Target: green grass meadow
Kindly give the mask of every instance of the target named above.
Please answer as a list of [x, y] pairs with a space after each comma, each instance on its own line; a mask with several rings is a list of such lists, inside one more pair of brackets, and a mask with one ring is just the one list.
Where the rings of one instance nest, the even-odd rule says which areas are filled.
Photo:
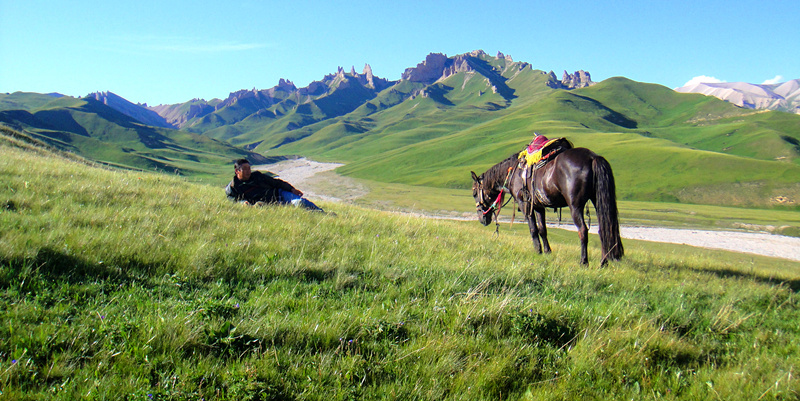
[[0, 148], [0, 400], [340, 400], [365, 399], [448, 400], [520, 399], [527, 400], [619, 399], [710, 400], [794, 400], [799, 398], [800, 330], [800, 263], [749, 255], [627, 240], [625, 259], [600, 269], [597, 237], [590, 237], [590, 266], [580, 266], [577, 234], [552, 230], [553, 254], [534, 255], [525, 224], [503, 225], [499, 236], [476, 222], [435, 220], [344, 204], [320, 203], [337, 216], [284, 207], [249, 208], [227, 202], [221, 187], [194, 183], [178, 176], [95, 168], [12, 142]]

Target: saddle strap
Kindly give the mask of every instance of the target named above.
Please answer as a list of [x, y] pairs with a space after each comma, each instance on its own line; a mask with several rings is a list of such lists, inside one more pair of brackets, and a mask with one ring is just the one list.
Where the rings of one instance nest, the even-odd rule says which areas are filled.
[[556, 156], [569, 148], [559, 147], [552, 150], [541, 158], [534, 166], [534, 171], [542, 167], [555, 158]]
[[530, 207], [529, 214], [532, 213], [533, 207], [535, 203], [542, 206], [547, 206], [547, 200], [541, 192], [537, 191], [536, 186], [536, 173], [539, 169], [534, 166], [530, 166], [530, 180], [527, 184], [527, 188], [529, 192], [529, 201]]

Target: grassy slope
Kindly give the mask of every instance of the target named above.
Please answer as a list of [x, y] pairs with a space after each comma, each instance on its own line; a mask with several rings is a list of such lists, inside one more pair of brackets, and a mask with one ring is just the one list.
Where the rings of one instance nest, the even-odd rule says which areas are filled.
[[[206, 132], [207, 136], [249, 145], [258, 144], [256, 149], [268, 154], [285, 155], [301, 154], [325, 161], [344, 161], [348, 163], [339, 173], [374, 181], [444, 188], [466, 188], [470, 186], [469, 170], [482, 171], [526, 144], [534, 130], [550, 136], [567, 136], [578, 146], [589, 147], [609, 159], [617, 175], [619, 196], [626, 200], [662, 201], [756, 207], [774, 206], [776, 199], [790, 199], [782, 207], [797, 208], [800, 192], [800, 118], [786, 113], [764, 113], [741, 109], [711, 97], [677, 93], [663, 86], [634, 82], [624, 78], [612, 78], [594, 86], [572, 91], [553, 90], [548, 87], [549, 75], [518, 64], [484, 56], [485, 61], [503, 73], [490, 79], [476, 73], [459, 73], [426, 89], [427, 95], [404, 101], [412, 93], [425, 87], [407, 81], [386, 90], [352, 113], [291, 131], [291, 125], [325, 117], [325, 108], [314, 102], [294, 107], [292, 101], [230, 125]], [[221, 165], [232, 159], [212, 141], [185, 146], [150, 149], [140, 143], [142, 135], [158, 141], [160, 137], [180, 135], [176, 132], [141, 128], [120, 128], [112, 115], [99, 119], [75, 111], [89, 106], [74, 103], [68, 108], [52, 106], [59, 102], [84, 102], [73, 98], [53, 99], [44, 95], [32, 100], [29, 94], [13, 94], [2, 99], [41, 105], [36, 114], [75, 128], [72, 132], [37, 130], [60, 141], [61, 146], [78, 150], [92, 158], [145, 169], [186, 170], [217, 182], [227, 179], [227, 169]], [[243, 104], [235, 104], [209, 117], [239, 120]], [[88, 128], [94, 138], [79, 133]], [[111, 139], [117, 143], [104, 143], [96, 139]], [[285, 116], [277, 120], [272, 111]], [[176, 138], [181, 143], [192, 139]]]
[[[205, 117], [192, 126], [191, 130], [199, 132], [211, 137], [228, 140], [235, 145], [248, 146], [258, 145], [258, 149], [263, 151], [291, 139], [299, 139], [307, 131], [306, 126], [319, 122], [323, 126], [330, 123], [329, 119], [352, 111], [352, 107], [374, 98], [374, 92], [360, 84], [356, 78], [348, 75], [343, 78], [337, 77], [326, 83], [330, 86], [328, 92], [302, 96], [295, 94], [280, 93], [275, 104], [263, 104], [259, 106], [249, 99], [240, 100], [233, 104]], [[219, 126], [220, 119], [229, 125]], [[260, 108], [258, 112], [249, 114]]]
[[[619, 201], [621, 224], [626, 226], [667, 227], [709, 230], [741, 230], [765, 232], [789, 236], [800, 237], [800, 213], [790, 208], [774, 208], [764, 209], [664, 202]], [[352, 202], [357, 205], [373, 209], [431, 215], [475, 221], [475, 202], [469, 190], [436, 188], [358, 180], [358, 184], [369, 189], [368, 193]], [[350, 185], [341, 186], [341, 176], [330, 173], [328, 177], [317, 183], [315, 190], [329, 196], [345, 199], [352, 194]], [[559, 223], [572, 226], [567, 210], [562, 210], [561, 221], [557, 214], [548, 209], [546, 216], [548, 228], [552, 230]], [[760, 188], [739, 186], [742, 197], [748, 197]], [[504, 221], [510, 221], [513, 208], [505, 207], [501, 215]], [[521, 215], [516, 212], [514, 225], [528, 227]]]
[[[240, 157], [263, 158], [252, 153], [206, 137], [188, 132], [156, 128], [142, 125], [96, 101], [66, 97], [53, 100], [30, 111], [28, 123], [25, 128], [29, 134], [60, 148], [78, 153], [90, 159], [123, 167], [172, 172], [177, 171], [206, 181], [223, 182], [230, 174], [229, 161]], [[37, 98], [48, 97], [39, 94]]]
[[[391, 87], [380, 94], [373, 103], [388, 104], [396, 107], [378, 107], [358, 110], [338, 120], [360, 127], [363, 132], [353, 136], [352, 130], [335, 132], [323, 131], [324, 138], [321, 142], [315, 135], [269, 152], [279, 154], [291, 154], [295, 153], [319, 155], [324, 158], [354, 161], [362, 159], [372, 159], [371, 155], [382, 154], [427, 141], [444, 137], [505, 115], [504, 111], [490, 111], [507, 102], [500, 94], [492, 92], [491, 85], [486, 78], [477, 74], [460, 72], [437, 84], [440, 95], [421, 96], [396, 104], [399, 99], [393, 98], [395, 92], [409, 93], [422, 87], [417, 84], [402, 82], [399, 87]], [[547, 74], [528, 68], [521, 71], [506, 71], [507, 84], [516, 91], [514, 96], [526, 98], [525, 102], [530, 102], [551, 91], [546, 88]], [[315, 127], [309, 127], [312, 132]]]
[[765, 160], [784, 160], [800, 165], [800, 154], [792, 143], [782, 137], [788, 136], [796, 140], [800, 139], [800, 118], [789, 113], [760, 111], [737, 108], [728, 103], [709, 96], [680, 94], [660, 85], [638, 83], [624, 78], [613, 78], [591, 87], [574, 92], [594, 98], [610, 108], [629, 112], [628, 117], [636, 121], [648, 134], [699, 149]]
[[[800, 132], [800, 118], [784, 113], [753, 113], [709, 97], [678, 94], [662, 86], [637, 83], [623, 78], [614, 78], [594, 86], [569, 92], [544, 89], [530, 94], [520, 91], [543, 88], [547, 75], [529, 69], [508, 80], [509, 87], [517, 89], [523, 100], [510, 108], [488, 112], [463, 99], [455, 106], [448, 106], [429, 98], [418, 98], [370, 115], [370, 124], [338, 123], [322, 128], [314, 135], [280, 148], [276, 151], [309, 155], [325, 160], [346, 160], [348, 165], [338, 170], [343, 174], [375, 181], [450, 188], [466, 188], [470, 185], [469, 170], [481, 172], [523, 146], [535, 130], [550, 136], [568, 136], [576, 146], [589, 147], [609, 159], [617, 177], [619, 194], [621, 199], [768, 207], [780, 196], [800, 200], [800, 164], [796, 147], [782, 137]], [[442, 83], [451, 89], [446, 95], [450, 100], [476, 92], [480, 80], [468, 81], [462, 72]], [[713, 116], [715, 124], [709, 125], [708, 116]]]
[[[800, 166], [788, 163], [765, 161], [688, 148], [663, 139], [645, 137], [630, 133], [592, 133], [576, 127], [573, 131], [559, 131], [576, 145], [590, 148], [607, 158], [614, 168], [619, 198], [631, 200], [653, 200], [755, 206], [769, 204], [778, 195], [800, 200], [800, 188], [797, 183], [800, 176]], [[529, 122], [537, 117], [528, 113], [521, 113], [502, 120], [483, 124], [443, 138], [423, 142], [386, 152], [380, 156], [349, 165], [340, 169], [342, 173], [372, 180], [457, 188], [465, 188], [470, 184], [468, 171], [474, 170], [480, 173], [522, 146], [518, 140], [529, 131]], [[742, 194], [740, 184], [753, 188]], [[451, 149], [469, 149], [463, 152], [446, 152]]]
[[[295, 130], [286, 128], [292, 123], [309, 118], [320, 118], [325, 114], [314, 102], [280, 112], [289, 116], [276, 120], [271, 110], [245, 119], [234, 126], [227, 125], [206, 134], [241, 144], [261, 143], [256, 149], [279, 155], [303, 154], [324, 161], [347, 161], [340, 173], [377, 182], [461, 189], [470, 187], [469, 170], [482, 171], [526, 144], [534, 130], [550, 136], [567, 136], [578, 146], [589, 147], [609, 159], [615, 171], [619, 196], [624, 200], [659, 201], [756, 207], [774, 206], [777, 199], [790, 199], [780, 207], [796, 210], [800, 196], [799, 117], [783, 113], [763, 113], [740, 109], [711, 97], [678, 93], [659, 85], [639, 83], [616, 77], [591, 87], [572, 91], [551, 90], [546, 84], [550, 75], [503, 60], [485, 58], [504, 73], [490, 80], [476, 73], [458, 73], [428, 89], [429, 95], [401, 101], [423, 85], [406, 82], [388, 89], [352, 113]], [[60, 121], [62, 126], [75, 126], [74, 132], [37, 130], [65, 146], [99, 160], [112, 160], [119, 165], [151, 169], [188, 171], [217, 183], [227, 180], [228, 169], [223, 166], [231, 157], [221, 144], [206, 139], [176, 138], [190, 134], [139, 127], [120, 128], [112, 115], [99, 120], [86, 113], [71, 111], [89, 107], [82, 100], [69, 98], [52, 100], [43, 94], [32, 101], [27, 94], [4, 95], [43, 105], [37, 112], [51, 121]], [[168, 135], [180, 143], [206, 141], [189, 145], [152, 149], [142, 145], [142, 135], [158, 142]], [[213, 116], [233, 118], [240, 104]], [[88, 128], [97, 138], [81, 135], [79, 130]], [[61, 102], [73, 102], [68, 108], [52, 105]], [[492, 84], [500, 85], [501, 91], [494, 93]], [[110, 145], [96, 138], [116, 140]], [[290, 142], [277, 149], [268, 150], [277, 144]]]
[[51, 96], [44, 94], [25, 92], [13, 92], [15, 93], [5, 94], [0, 93], [0, 110], [24, 110], [29, 111], [40, 108], [57, 99], [64, 99], [57, 97]]
[[[670, 399], [793, 399], [800, 389], [793, 377], [800, 360], [800, 264], [765, 258], [634, 241], [626, 242], [626, 259], [603, 269], [579, 266], [575, 235], [553, 232], [554, 254], [533, 256], [525, 228], [520, 225], [497, 238], [475, 223], [435, 221], [330, 204], [338, 218], [282, 207], [246, 209], [225, 201], [221, 188], [189, 183], [179, 177], [97, 169], [4, 143], [0, 147], [0, 227], [0, 389], [9, 399], [188, 399], [332, 399], [404, 397], [411, 399], [628, 399], [642, 396]], [[596, 237], [592, 236], [590, 257], [594, 264], [599, 259]]]

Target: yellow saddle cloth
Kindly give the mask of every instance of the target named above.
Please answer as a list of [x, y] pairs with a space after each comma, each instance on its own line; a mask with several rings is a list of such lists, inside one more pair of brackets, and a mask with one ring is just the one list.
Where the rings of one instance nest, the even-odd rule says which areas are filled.
[[533, 166], [537, 164], [541, 160], [543, 156], [543, 151], [556, 142], [566, 139], [562, 138], [557, 138], [548, 141], [540, 148], [532, 153], [529, 152], [527, 147], [520, 152], [517, 159], [524, 159], [527, 166]]

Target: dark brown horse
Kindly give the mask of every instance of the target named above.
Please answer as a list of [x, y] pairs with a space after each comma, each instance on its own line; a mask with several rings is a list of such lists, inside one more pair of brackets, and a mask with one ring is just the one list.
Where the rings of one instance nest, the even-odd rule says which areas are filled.
[[492, 167], [479, 177], [472, 171], [473, 193], [476, 203], [479, 222], [488, 226], [500, 211], [503, 193], [510, 193], [518, 203], [528, 222], [535, 249], [538, 253], [542, 252], [542, 242], [546, 253], [551, 252], [545, 224], [545, 207], [555, 208], [569, 207], [573, 221], [578, 229], [581, 247], [581, 264], [588, 264], [587, 248], [588, 240], [588, 228], [584, 219], [585, 205], [590, 199], [594, 205], [599, 223], [599, 234], [602, 250], [601, 266], [609, 260], [618, 260], [623, 256], [624, 251], [619, 232], [618, 214], [613, 173], [607, 160], [586, 148], [574, 148], [563, 151], [547, 164], [531, 173], [524, 168], [519, 168], [517, 154]]

